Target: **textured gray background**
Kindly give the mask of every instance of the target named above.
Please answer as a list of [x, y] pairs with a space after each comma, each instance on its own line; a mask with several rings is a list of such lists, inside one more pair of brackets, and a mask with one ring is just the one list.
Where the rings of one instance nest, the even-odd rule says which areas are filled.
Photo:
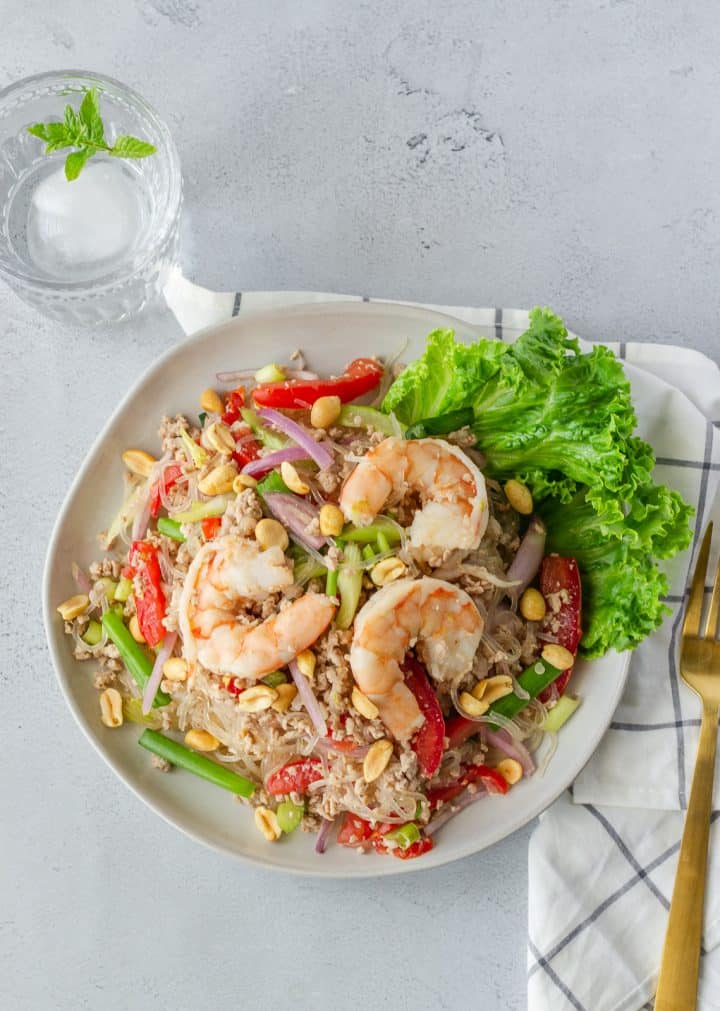
[[[171, 124], [183, 163], [187, 196], [183, 264], [189, 277], [214, 288], [309, 288], [440, 302], [520, 306], [549, 303], [584, 337], [675, 341], [712, 354], [717, 346], [720, 123], [720, 14], [714, 2], [433, 2], [137, 0], [134, 4], [0, 0], [0, 86], [26, 74], [64, 66], [98, 69], [127, 81], [149, 97]], [[0, 1004], [18, 1011], [138, 1011], [142, 1009], [348, 1007], [519, 1009], [524, 1006], [527, 829], [475, 859], [399, 881], [323, 883], [271, 876], [202, 850], [149, 814], [101, 765], [72, 723], [53, 681], [40, 623], [39, 584], [45, 547], [55, 512], [95, 432], [140, 370], [180, 335], [172, 317], [161, 309], [128, 326], [93, 332], [67, 331], [21, 305], [0, 289], [2, 554], [2, 826], [0, 837]]]

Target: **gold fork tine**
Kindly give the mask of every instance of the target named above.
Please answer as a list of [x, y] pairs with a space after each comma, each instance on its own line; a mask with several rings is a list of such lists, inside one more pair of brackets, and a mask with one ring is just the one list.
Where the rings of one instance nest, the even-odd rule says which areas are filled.
[[713, 638], [717, 635], [718, 622], [718, 618], [720, 614], [720, 562], [716, 569], [708, 615], [706, 620], [704, 636], [706, 637]]
[[[702, 613], [704, 597], [704, 590], [713, 525], [711, 521], [707, 527], [697, 559], [692, 581], [688, 605], [683, 624], [682, 631], [683, 636], [699, 636]], [[715, 592], [712, 597], [715, 599]]]

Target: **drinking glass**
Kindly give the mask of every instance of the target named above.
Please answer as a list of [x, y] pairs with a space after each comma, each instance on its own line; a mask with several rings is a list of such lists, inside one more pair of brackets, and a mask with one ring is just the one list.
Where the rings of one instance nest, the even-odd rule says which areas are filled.
[[[137, 313], [160, 293], [177, 259], [179, 225], [182, 202], [182, 180], [178, 155], [166, 124], [138, 93], [110, 77], [81, 70], [64, 70], [24, 78], [0, 92], [0, 277], [24, 300], [48, 316], [67, 323], [91, 324], [120, 320]], [[26, 131], [34, 122], [62, 122], [66, 103], [77, 110], [87, 88], [97, 88], [106, 137], [110, 143], [119, 135], [131, 135], [154, 144], [157, 152], [142, 159], [115, 158], [99, 152], [87, 161], [77, 180], [68, 183], [63, 174], [68, 148], [46, 155], [44, 142]]]

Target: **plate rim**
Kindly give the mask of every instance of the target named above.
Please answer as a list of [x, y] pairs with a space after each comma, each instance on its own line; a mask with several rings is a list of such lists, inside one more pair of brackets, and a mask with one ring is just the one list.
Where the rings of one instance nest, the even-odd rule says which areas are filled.
[[478, 847], [469, 835], [466, 843], [458, 845], [446, 856], [439, 851], [432, 861], [385, 861], [381, 866], [371, 865], [350, 871], [328, 867], [324, 870], [319, 860], [317, 869], [267, 861], [248, 853], [240, 853], [219, 841], [208, 839], [164, 810], [127, 778], [122, 767], [91, 733], [81, 709], [62, 678], [63, 661], [52, 634], [55, 610], [50, 599], [50, 584], [61, 531], [77, 491], [115, 421], [138, 391], [171, 360], [210, 335], [226, 329], [230, 332], [239, 324], [244, 325], [258, 318], [322, 315], [332, 312], [348, 312], [369, 315], [396, 312], [401, 315], [409, 310], [481, 337], [482, 327], [441, 311], [414, 303], [374, 300], [370, 302], [335, 300], [245, 310], [225, 321], [212, 323], [177, 341], [149, 364], [132, 383], [120, 399], [88, 449], [66, 492], [55, 519], [46, 551], [42, 576], [42, 599], [44, 631], [56, 681], [62, 696], [80, 730], [93, 749], [124, 785], [155, 815], [190, 839], [227, 857], [266, 870], [306, 877], [342, 880], [384, 877], [428, 871], [481, 852], [512, 835], [550, 807], [576, 778], [593, 755], [609, 726], [626, 684], [631, 652], [615, 654], [619, 662], [617, 685], [612, 697], [610, 714], [606, 725], [595, 725], [588, 754], [566, 783], [552, 790], [550, 795], [524, 808], [513, 821], [510, 828], [505, 826], [494, 832]]

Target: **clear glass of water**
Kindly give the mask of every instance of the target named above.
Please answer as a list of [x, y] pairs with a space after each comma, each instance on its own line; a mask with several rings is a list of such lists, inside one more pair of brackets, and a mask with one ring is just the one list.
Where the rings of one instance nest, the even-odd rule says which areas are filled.
[[[177, 259], [179, 225], [182, 201], [182, 181], [179, 159], [168, 128], [151, 106], [137, 93], [114, 79], [90, 72], [69, 70], [38, 75], [21, 80], [0, 92], [0, 277], [24, 300], [48, 316], [69, 323], [91, 324], [120, 320], [137, 313], [161, 292]], [[27, 132], [27, 127], [38, 122], [62, 122], [66, 103], [77, 109], [87, 88], [97, 89], [106, 136], [111, 143], [119, 135], [132, 135], [156, 145], [156, 153], [143, 159], [112, 158], [100, 152], [88, 160], [78, 178], [68, 183], [63, 172], [69, 148], [45, 155], [45, 143]]]

